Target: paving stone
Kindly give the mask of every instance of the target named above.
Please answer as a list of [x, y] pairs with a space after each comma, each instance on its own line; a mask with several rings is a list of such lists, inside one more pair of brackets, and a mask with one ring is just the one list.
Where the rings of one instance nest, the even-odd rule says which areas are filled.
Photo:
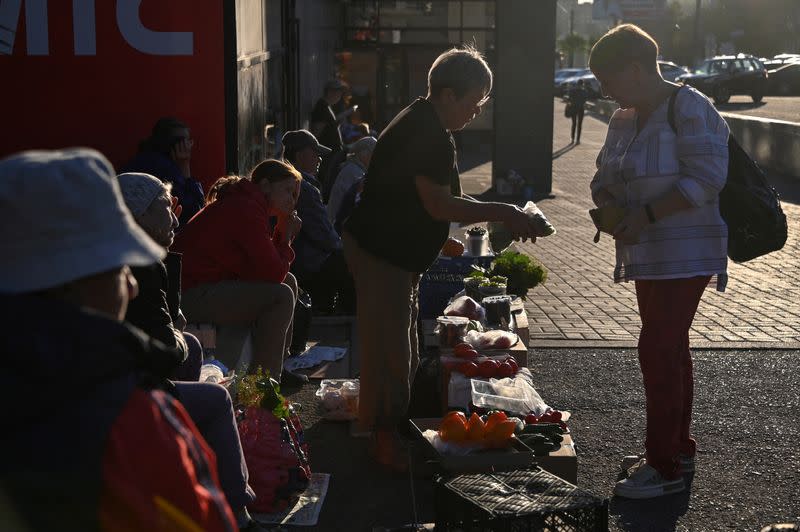
[[[589, 184], [595, 170], [595, 160], [606, 134], [606, 123], [587, 115], [583, 125], [582, 143], [568, 150], [553, 161], [553, 197], [539, 201], [539, 206], [559, 231], [556, 235], [531, 243], [517, 244], [519, 250], [535, 257], [547, 267], [549, 274], [547, 282], [531, 291], [526, 305], [531, 331], [531, 345], [536, 346], [538, 341], [560, 339], [574, 344], [578, 337], [589, 346], [622, 341], [632, 347], [636, 346], [640, 324], [633, 283], [614, 284], [612, 276], [615, 259], [613, 241], [608, 235], [602, 235], [598, 245], [592, 241], [595, 231], [587, 211], [593, 207], [589, 193]], [[796, 235], [800, 234], [800, 206], [786, 201], [783, 187], [789, 187], [793, 197], [800, 197], [800, 178], [796, 184], [785, 182], [777, 187], [784, 197], [783, 207], [789, 220], [789, 238], [784, 249], [744, 264], [729, 263], [729, 282], [725, 293], [715, 292], [713, 285], [707, 289], [698, 310], [690, 338], [711, 347], [722, 347], [735, 343], [740, 346], [769, 344], [777, 348], [800, 345], [800, 244]], [[480, 193], [491, 175], [491, 163], [485, 163], [466, 172], [462, 175], [465, 192]], [[554, 152], [569, 145], [569, 122], [562, 117], [562, 104], [555, 102]]]

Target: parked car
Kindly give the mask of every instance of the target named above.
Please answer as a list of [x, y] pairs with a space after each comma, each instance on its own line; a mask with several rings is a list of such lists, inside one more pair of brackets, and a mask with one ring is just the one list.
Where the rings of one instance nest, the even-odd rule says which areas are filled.
[[779, 65], [775, 68], [768, 71], [767, 95], [794, 96], [800, 95], [800, 63], [792, 62], [788, 62]]
[[718, 56], [707, 60], [693, 73], [679, 76], [678, 80], [699, 90], [714, 99], [716, 104], [722, 104], [727, 103], [732, 95], [739, 94], [750, 95], [754, 102], [760, 102], [766, 92], [768, 75], [766, 68], [759, 60], [751, 55], [739, 54], [735, 56]]
[[565, 81], [565, 93], [576, 86], [579, 81], [583, 81], [585, 90], [587, 91], [587, 94], [590, 99], [598, 98], [602, 98], [600, 83], [592, 72], [590, 71], [586, 74], [570, 78]]
[[555, 92], [557, 96], [563, 96], [568, 88], [570, 82], [578, 81], [576, 79], [592, 72], [587, 68], [581, 68], [579, 69], [565, 69], [571, 71], [559, 80], [556, 80], [555, 85]]
[[678, 78], [680, 76], [691, 73], [688, 70], [672, 62], [659, 60], [658, 63], [659, 69], [663, 78], [668, 81], [675, 82]]
[[585, 69], [579, 68], [566, 68], [562, 69], [556, 70], [554, 77], [554, 91], [555, 95], [560, 96], [564, 94], [561, 91], [560, 83], [566, 79], [571, 77], [575, 75]]

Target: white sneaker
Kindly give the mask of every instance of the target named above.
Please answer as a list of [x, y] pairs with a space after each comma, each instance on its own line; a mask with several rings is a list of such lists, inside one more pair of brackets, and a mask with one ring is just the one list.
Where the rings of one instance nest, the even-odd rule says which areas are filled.
[[630, 469], [631, 473], [629, 477], [616, 483], [613, 491], [615, 495], [622, 497], [634, 499], [647, 499], [681, 492], [686, 488], [682, 477], [672, 480], [665, 480], [653, 467], [646, 463], [646, 459], [641, 461]]
[[[620, 463], [620, 470], [623, 472], [628, 472], [632, 467], [637, 465], [641, 460], [645, 458], [645, 454], [641, 454], [637, 455], [624, 456]], [[692, 456], [681, 455], [679, 456], [680, 468], [682, 474], [694, 473], [695, 469], [695, 458]]]

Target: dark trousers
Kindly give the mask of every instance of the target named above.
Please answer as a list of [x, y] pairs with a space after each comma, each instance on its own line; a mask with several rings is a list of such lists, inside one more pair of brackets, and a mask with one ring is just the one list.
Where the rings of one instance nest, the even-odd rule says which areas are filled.
[[183, 332], [183, 336], [188, 347], [188, 353], [187, 358], [173, 373], [170, 378], [177, 381], [198, 381], [203, 360], [203, 352], [202, 347], [199, 341], [194, 335]]
[[175, 382], [177, 398], [183, 405], [203, 437], [216, 455], [220, 484], [230, 506], [236, 512], [255, 500], [255, 494], [248, 483], [248, 470], [245, 462], [230, 396], [227, 390], [218, 384], [193, 382]]
[[356, 299], [353, 279], [348, 268], [342, 251], [336, 251], [331, 254], [323, 264], [319, 271], [313, 272], [303, 270], [299, 268], [293, 270], [299, 286], [308, 292], [311, 297], [313, 310], [330, 311], [336, 310], [345, 314], [354, 314], [356, 307]]
[[584, 108], [582, 104], [581, 106], [577, 108], [571, 118], [571, 139], [574, 141], [580, 142], [580, 138], [581, 134], [582, 124], [584, 116]]
[[635, 284], [638, 304], [642, 325], [638, 347], [639, 358], [645, 390], [646, 406], [646, 434], [645, 443], [647, 462], [665, 478], [672, 479], [679, 475], [679, 455], [695, 456], [696, 444], [690, 433], [693, 397], [693, 369], [689, 343], [689, 331], [703, 292], [709, 281], [709, 276], [680, 279], [652, 280], [637, 280]]

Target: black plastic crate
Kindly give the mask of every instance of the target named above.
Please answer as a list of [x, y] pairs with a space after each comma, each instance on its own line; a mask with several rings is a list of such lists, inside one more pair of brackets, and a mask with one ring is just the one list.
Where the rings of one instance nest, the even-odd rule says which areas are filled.
[[504, 472], [462, 475], [451, 477], [437, 477], [435, 489], [436, 530], [490, 531], [598, 532], [608, 531], [608, 500], [600, 498], [559, 478], [539, 468]]
[[472, 265], [488, 268], [494, 258], [493, 256], [477, 257], [461, 256], [463, 257], [439, 257], [423, 275], [420, 281], [419, 296], [420, 319], [432, 319], [441, 315], [448, 302], [454, 295], [463, 290], [463, 278], [473, 271]]

